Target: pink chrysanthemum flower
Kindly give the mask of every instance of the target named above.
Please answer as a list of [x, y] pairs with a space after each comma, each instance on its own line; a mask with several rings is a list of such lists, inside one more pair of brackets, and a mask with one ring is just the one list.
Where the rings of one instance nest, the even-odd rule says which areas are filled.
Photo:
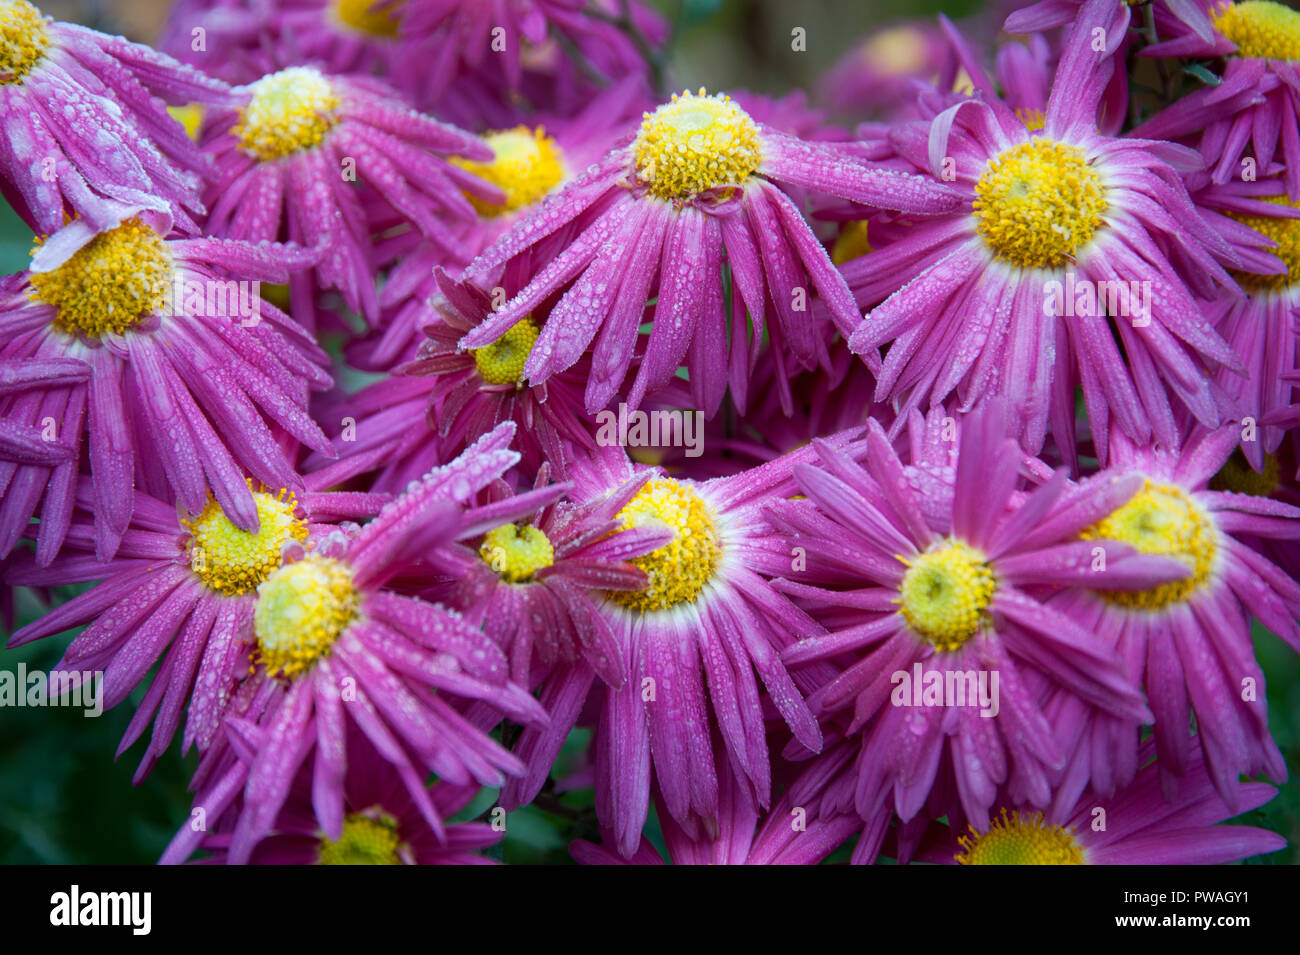
[[[1103, 594], [1081, 587], [1053, 596], [1047, 605], [1093, 634], [1094, 642], [1119, 652], [1135, 685], [1144, 686], [1155, 721], [1155, 739], [1167, 790], [1181, 785], [1192, 765], [1194, 747], [1203, 747], [1207, 772], [1229, 807], [1240, 804], [1239, 774], [1286, 779], [1286, 766], [1269, 733], [1264, 675], [1254, 657], [1250, 621], [1252, 616], [1300, 651], [1300, 585], [1238, 537], [1283, 541], [1300, 537], [1300, 508], [1260, 497], [1208, 489], [1208, 483], [1220, 471], [1239, 442], [1241, 426], [1231, 425], [1191, 440], [1182, 450], [1140, 447], [1117, 435], [1112, 442], [1112, 465], [1100, 478], [1140, 482], [1138, 493], [1079, 530], [1083, 542], [1123, 542], [1146, 554], [1176, 559], [1189, 569], [1187, 577], [1148, 588]], [[1058, 803], [1069, 804], [1088, 780], [1103, 793], [1131, 779], [1138, 766], [1138, 735], [1132, 726], [1104, 720], [1082, 720], [1077, 712], [1064, 712], [1058, 719], [1064, 739], [1076, 741]], [[1190, 732], [1192, 715], [1198, 732]]]
[[[927, 453], [918, 465], [906, 469], [877, 422], [870, 422], [864, 464], [817, 441], [820, 466], [801, 465], [794, 478], [808, 499], [768, 505], [768, 517], [786, 536], [773, 544], [773, 555], [799, 548], [807, 564], [777, 587], [801, 599], [832, 632], [799, 642], [782, 655], [787, 664], [838, 660], [844, 666], [809, 697], [809, 705], [824, 719], [843, 712], [848, 737], [858, 739], [855, 770], [845, 775], [838, 806], [872, 820], [890, 795], [901, 819], [910, 820], [926, 805], [941, 769], [955, 777], [956, 798], [969, 818], [984, 821], [1001, 785], [1039, 806], [1051, 798], [1051, 772], [1063, 765], [1065, 753], [1037, 702], [1044, 684], [1057, 686], [1135, 727], [1151, 715], [1127, 679], [1118, 656], [1067, 615], [1054, 610], [1039, 598], [1043, 590], [1083, 585], [1130, 590], [1187, 576], [1178, 562], [1141, 554], [1123, 542], [1098, 545], [1106, 559], [1100, 567], [1091, 543], [1077, 540], [1077, 532], [1127, 500], [1141, 487], [1141, 479], [1106, 477], [1072, 485], [1062, 469], [1029, 495], [1018, 491], [1023, 458], [994, 405], [962, 420], [954, 467], [943, 462], [952, 449], [937, 414], [926, 424], [914, 418], [910, 439], [941, 450], [942, 457]], [[945, 686], [982, 680], [983, 703], [961, 697], [931, 699], [927, 670]], [[901, 690], [900, 672], [914, 691]]]
[[[182, 753], [195, 744], [201, 752], [210, 745], [235, 684], [249, 672], [250, 651], [256, 646], [253, 624], [258, 587], [289, 558], [299, 558], [330, 534], [340, 533], [334, 522], [368, 518], [378, 511], [385, 498], [367, 494], [323, 493], [324, 482], [308, 474], [300, 496], [285, 488], [274, 491], [249, 484], [257, 512], [257, 529], [251, 532], [237, 527], [212, 498], [200, 512], [186, 514], [137, 490], [130, 523], [115, 557], [104, 564], [92, 558], [96, 535], [90, 519], [71, 523], [64, 552], [46, 568], [15, 561], [6, 576], [15, 585], [48, 586], [101, 581], [13, 634], [8, 645], [12, 648], [77, 627], [85, 627], [69, 645], [56, 669], [79, 672], [103, 671], [103, 706], [110, 709], [125, 700], [157, 663], [159, 667], [118, 748], [119, 756], [155, 723], [134, 781], [141, 781], [169, 745], [186, 711]], [[95, 494], [85, 479], [77, 490], [83, 513], [92, 508]]]
[[595, 449], [594, 426], [582, 403], [582, 385], [591, 365], [582, 357], [574, 366], [537, 384], [525, 382], [524, 369], [550, 317], [527, 317], [489, 345], [464, 352], [456, 344], [492, 317], [492, 297], [473, 285], [454, 286], [439, 270], [438, 282], [448, 297], [438, 310], [439, 320], [423, 327], [427, 338], [414, 361], [398, 369], [398, 374], [435, 376], [438, 383], [429, 396], [427, 419], [438, 431], [444, 456], [453, 454], [503, 420], [514, 420], [519, 427], [519, 446], [526, 469], [535, 474], [543, 461], [549, 461], [560, 478], [565, 478], [574, 453]]
[[[379, 268], [373, 236], [390, 227], [413, 227], [445, 251], [456, 247], [456, 231], [476, 218], [467, 193], [489, 203], [503, 200], [498, 188], [447, 161], [450, 155], [489, 160], [492, 152], [475, 137], [409, 109], [384, 82], [368, 77], [327, 75], [315, 67], [289, 67], [234, 90], [237, 107], [208, 113], [201, 145], [216, 160], [217, 172], [210, 190], [211, 214], [205, 228], [212, 234], [255, 241], [287, 238], [323, 249], [314, 274], [320, 288], [337, 287], [348, 307], [374, 321], [379, 309], [374, 277]], [[315, 327], [311, 273], [296, 277], [291, 286], [295, 316], [308, 327]]]
[[[637, 373], [625, 396], [630, 407], [671, 380], [684, 361], [696, 405], [712, 415], [729, 384], [738, 407], [744, 408], [749, 378], [765, 333], [798, 366], [811, 367], [825, 359], [825, 344], [808, 312], [819, 301], [844, 331], [855, 327], [860, 317], [843, 280], [783, 186], [812, 189], [875, 206], [927, 214], [950, 210], [958, 200], [943, 185], [869, 166], [830, 144], [805, 142], [757, 123], [727, 97], [684, 93], [645, 116], [637, 136], [545, 202], [470, 265], [466, 278], [490, 286], [498, 269], [529, 261], [530, 282], [461, 342], [463, 348], [487, 347], [545, 302], [558, 296], [523, 373], [532, 384], [540, 383], [592, 353], [585, 404], [592, 413], [620, 394], [635, 351], [641, 350], [641, 324], [653, 323]], [[731, 279], [730, 300], [725, 295], [724, 264]]]
[[201, 215], [201, 175], [209, 169], [208, 163], [163, 103], [226, 102], [230, 93], [225, 85], [146, 47], [83, 27], [46, 18], [27, 0], [0, 0], [0, 191], [38, 233], [53, 233], [62, 226], [69, 209], [101, 230], [119, 224], [119, 204], [133, 204], [169, 213], [184, 231], [196, 231], [191, 215]]
[[1276, 246], [1243, 262], [1243, 269], [1233, 272], [1241, 291], [1223, 290], [1205, 306], [1206, 315], [1248, 368], [1244, 377], [1220, 369], [1214, 378], [1218, 386], [1235, 401], [1238, 417], [1255, 425], [1255, 435], [1240, 446], [1252, 469], [1264, 473], [1268, 457], [1278, 450], [1288, 429], [1282, 417], [1296, 403], [1295, 378], [1300, 370], [1300, 205], [1280, 196], [1281, 182], [1275, 180], [1205, 187], [1196, 194], [1198, 204], [1219, 214], [1217, 226], [1225, 231], [1249, 227]]
[[[441, 293], [434, 275], [439, 268], [457, 275], [489, 244], [582, 169], [604, 156], [612, 145], [630, 129], [646, 103], [639, 85], [624, 81], [595, 97], [582, 112], [572, 117], [534, 116], [527, 122], [485, 132], [482, 139], [494, 156], [483, 162], [455, 158], [452, 163], [498, 187], [504, 195], [504, 203], [486, 202], [468, 194], [480, 218], [463, 233], [453, 253], [408, 231], [385, 242], [382, 256], [398, 258], [378, 295], [382, 316], [375, 334], [347, 348], [349, 362], [365, 370], [388, 371], [401, 361], [410, 360], [423, 338], [422, 327], [438, 318], [428, 300]], [[527, 281], [528, 274], [502, 276], [501, 288], [518, 288]]]
[[[326, 355], [302, 329], [259, 295], [260, 282], [287, 282], [292, 270], [309, 266], [314, 257], [299, 247], [204, 238], [166, 238], [167, 220], [141, 213], [98, 235], [82, 219], [73, 222], [35, 248], [29, 271], [0, 280], [0, 361], [41, 364], [55, 358], [82, 361], [89, 371], [87, 380], [63, 386], [37, 387], [0, 397], [0, 415], [22, 426], [40, 428], [53, 421], [60, 440], [79, 451], [85, 436], [95, 489], [96, 551], [101, 560], [111, 557], [131, 518], [132, 488], [138, 483], [160, 497], [173, 497], [194, 514], [204, 509], [210, 491], [238, 527], [256, 529], [258, 515], [244, 472], [267, 486], [303, 491], [277, 431], [325, 452], [330, 443], [306, 412], [306, 387], [327, 387]], [[41, 514], [36, 560], [47, 564], [60, 547], [71, 516], [76, 470], [0, 463], [0, 554], [9, 553], [34, 514]]]
[[[448, 823], [440, 835], [430, 827], [398, 775], [383, 757], [353, 729], [348, 742], [349, 770], [344, 780], [344, 818], [341, 833], [333, 838], [323, 832], [312, 807], [312, 778], [301, 770], [269, 835], [258, 844], [248, 862], [255, 865], [475, 865], [494, 864], [478, 851], [500, 843], [503, 833], [484, 823]], [[210, 854], [199, 861], [211, 864], [226, 864], [239, 812], [238, 804], [212, 823], [199, 849]], [[427, 794], [436, 814], [446, 819], [462, 811], [479, 791], [479, 787], [434, 783]]]
[[504, 488], [494, 489], [491, 502], [465, 510], [457, 527], [437, 530], [437, 540], [429, 540], [429, 573], [436, 581], [428, 595], [463, 613], [468, 622], [479, 625], [509, 655], [511, 679], [523, 687], [538, 687], [540, 700], [552, 720], [547, 728], [524, 728], [515, 750], [527, 767], [526, 775], [506, 782], [500, 804], [509, 809], [528, 803], [538, 794], [596, 679], [617, 690], [627, 682], [627, 668], [616, 628], [599, 608], [610, 594], [644, 590], [651, 578], [632, 562], [672, 543], [672, 531], [656, 524], [629, 528], [619, 514], [648, 479], [630, 481], [616, 494], [580, 504], [561, 499], [568, 485], [545, 486], [549, 468], [543, 467], [536, 490], [513, 496]]
[[718, 783], [708, 726], [716, 720], [727, 754], [761, 806], [768, 804], [771, 782], [760, 680], [775, 711], [806, 748], [820, 748], [819, 728], [780, 659], [780, 651], [800, 637], [821, 629], [754, 571], [769, 528], [760, 509], [767, 496], [795, 492], [788, 473], [798, 453], [737, 476], [702, 482], [672, 479], [653, 469], [633, 468], [622, 449], [612, 448], [573, 467], [571, 500], [584, 504], [612, 500], [623, 504], [615, 515], [627, 527], [669, 528], [673, 540], [648, 555], [631, 559], [650, 578], [644, 590], [609, 591], [598, 608], [614, 635], [627, 681], [619, 689], [605, 689], [595, 748], [597, 811], [624, 856], [635, 851], [648, 808], [652, 771], [662, 794], [662, 808], [690, 831], [717, 815]]
[[1111, 421], [1138, 440], [1176, 441], [1175, 401], [1211, 427], [1226, 419], [1204, 367], [1244, 371], [1242, 363], [1202, 315], [1183, 275], [1202, 272], [1199, 282], [1234, 286], [1219, 260], [1237, 266], [1235, 252], [1199, 216], [1177, 171], [1200, 163], [1195, 153], [1173, 144], [1107, 136], [1098, 132], [1097, 107], [1116, 64], [1111, 54], [1092, 51], [1092, 30], [1106, 30], [1106, 50], [1114, 51], [1129, 21], [1128, 8], [1105, 0], [1088, 0], [1065, 42], [1040, 130], [1034, 131], [1001, 100], [986, 97], [950, 106], [925, 129], [910, 125], [897, 130], [896, 147], [918, 167], [953, 176], [966, 201], [959, 213], [917, 223], [907, 236], [842, 267], [861, 305], [878, 304], [853, 333], [849, 343], [879, 373], [878, 397], [922, 410], [955, 394], [963, 411], [994, 394], [1013, 399], [1023, 445], [1036, 454], [1050, 429], [1069, 459], [1073, 455], [1076, 384], [1080, 386], [1102, 459]]
[[1131, 784], [1113, 795], [1088, 794], [1061, 812], [1048, 815], [1013, 801], [1004, 803], [999, 814], [988, 823], [970, 828], [965, 835], [957, 836], [936, 824], [918, 856], [920, 861], [965, 865], [1224, 865], [1285, 848], [1286, 839], [1273, 831], [1252, 827], [1215, 825], [1239, 813], [1260, 807], [1276, 796], [1276, 789], [1264, 783], [1244, 785], [1239, 806], [1228, 806], [1215, 790], [1208, 769], [1198, 755], [1191, 760], [1185, 784], [1173, 800], [1163, 798], [1151, 745], [1144, 745], [1142, 755], [1146, 765]]
[[957, 66], [939, 27], [928, 21], [905, 21], [880, 28], [868, 34], [828, 70], [818, 84], [823, 98], [838, 110], [849, 111], [867, 118], [891, 120], [914, 115], [914, 102], [919, 91], [932, 84], [950, 90], [956, 77]]
[[1168, 106], [1134, 130], [1132, 135], [1155, 139], [1193, 138], [1210, 166], [1213, 181], [1222, 185], [1242, 177], [1248, 166], [1261, 178], [1275, 161], [1285, 166], [1283, 174], [1291, 199], [1300, 201], [1300, 65], [1300, 12], [1270, 0], [1247, 0], [1235, 3], [1218, 0], [1194, 0], [1213, 22], [1213, 37], [1202, 37], [1174, 18], [1162, 23], [1161, 35], [1173, 37], [1144, 49], [1146, 56], [1226, 59], [1221, 82], [1201, 88]]
[[[471, 75], [491, 75], [499, 78], [498, 102], [522, 88], [530, 62], [558, 54], [555, 37], [572, 47], [590, 69], [611, 81], [631, 75], [646, 76], [648, 52], [638, 47], [638, 40], [652, 47], [667, 37], [667, 23], [649, 6], [637, 0], [491, 0], [393, 0], [400, 17], [399, 34], [404, 53], [401, 69], [412, 74], [404, 81], [420, 101], [437, 102], [456, 80]], [[618, 23], [624, 15], [628, 20], [622, 29]]]
[[[244, 84], [289, 65], [313, 64], [330, 73], [387, 74], [393, 68], [397, 47], [399, 0], [232, 0], [179, 0], [171, 6], [168, 19], [158, 43], [159, 49], [235, 84]], [[203, 43], [196, 44], [194, 30], [203, 29]]]
[[[674, 865], [818, 865], [857, 831], [861, 824], [855, 814], [808, 818], [786, 793], [763, 815], [748, 787], [736, 777], [724, 755], [718, 759], [719, 793], [716, 831], [688, 833], [667, 814], [659, 815], [669, 862]], [[628, 858], [582, 839], [570, 844], [571, 855], [582, 865], [662, 865], [665, 860], [644, 836], [634, 852]], [[612, 832], [602, 832], [603, 841], [614, 843]]]
[[[299, 770], [310, 769], [313, 808], [320, 829], [332, 840], [340, 839], [344, 824], [344, 781], [348, 772], [347, 726], [350, 721], [394, 768], [422, 816], [440, 837], [446, 828], [423, 783], [428, 771], [457, 785], [501, 785], [506, 775], [521, 774], [523, 765], [457, 709], [453, 701], [481, 701], [522, 724], [546, 725], [548, 716], [526, 690], [509, 681], [507, 656], [482, 632], [448, 609], [391, 591], [384, 584], [413, 562], [405, 549], [413, 532], [454, 524], [462, 504], [514, 464], [519, 456], [506, 448], [514, 429], [509, 423], [495, 430], [455, 461], [429, 474], [348, 540], [327, 540], [297, 561], [280, 566], [259, 585], [253, 617], [258, 666], [234, 694], [220, 733], [205, 755], [194, 780], [197, 806], [216, 819], [243, 795], [230, 843], [228, 862], [246, 864], [258, 842], [271, 833]], [[162, 856], [164, 864], [184, 861], [203, 836], [187, 824]]]

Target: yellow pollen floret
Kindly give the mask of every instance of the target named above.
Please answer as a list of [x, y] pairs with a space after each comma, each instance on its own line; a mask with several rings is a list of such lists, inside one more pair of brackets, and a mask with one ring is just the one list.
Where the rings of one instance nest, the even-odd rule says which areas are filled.
[[1041, 130], [1045, 127], [1046, 117], [1044, 110], [1033, 108], [1020, 108], [1015, 111], [1017, 116], [1024, 125], [1028, 131], [1037, 131]]
[[308, 534], [306, 522], [295, 516], [296, 500], [292, 493], [282, 489], [276, 496], [260, 490], [253, 495], [259, 520], [259, 529], [253, 534], [234, 525], [217, 502], [211, 499], [196, 519], [181, 521], [192, 532], [188, 547], [191, 568], [210, 588], [226, 595], [239, 595], [252, 592], [281, 564], [283, 547], [290, 541], [306, 542]]
[[1263, 0], [1247, 0], [1247, 2], [1226, 5], [1211, 14], [1215, 28], [1239, 48], [1235, 54], [1240, 57], [1300, 61], [1300, 13], [1282, 4]]
[[1255, 470], [1238, 448], [1211, 479], [1208, 485], [1210, 490], [1239, 493], [1259, 497], [1269, 497], [1279, 488], [1281, 471], [1278, 457], [1274, 454], [1265, 454], [1264, 459], [1264, 469], [1262, 473]]
[[654, 196], [666, 200], [685, 200], [702, 191], [718, 187], [741, 184], [755, 171], [762, 160], [760, 134], [755, 122], [726, 95], [709, 95], [702, 89], [697, 93], [674, 94], [671, 101], [646, 114], [633, 147], [636, 172]]
[[50, 42], [45, 20], [37, 9], [25, 0], [0, 0], [0, 85], [18, 84], [45, 55]]
[[996, 590], [996, 579], [983, 554], [961, 541], [946, 539], [910, 561], [902, 561], [908, 566], [899, 589], [900, 611], [912, 629], [938, 650], [951, 652], [961, 648], [980, 628], [985, 621], [987, 609]]
[[712, 579], [721, 555], [721, 545], [716, 516], [712, 508], [689, 486], [671, 478], [650, 480], [618, 514], [625, 528], [648, 526], [665, 526], [675, 534], [672, 540], [651, 553], [630, 561], [645, 572], [649, 579], [645, 591], [607, 591], [611, 599], [627, 608], [642, 612], [662, 610], [695, 601]]
[[1003, 808], [1000, 818], [993, 820], [987, 832], [980, 833], [972, 827], [969, 834], [958, 838], [963, 851], [954, 856], [956, 863], [964, 865], [1086, 865], [1082, 848], [1070, 830], [1047, 823], [1041, 813], [1025, 815], [1017, 811], [1011, 816]]
[[1071, 262], [1078, 251], [1089, 243], [1102, 224], [1107, 205], [1106, 191], [1100, 176], [1080, 148], [1048, 139], [1036, 138], [1006, 150], [990, 159], [975, 188], [974, 212], [977, 231], [996, 258], [1012, 265], [1028, 268], [1056, 268]]
[[456, 158], [450, 161], [501, 188], [506, 195], [506, 201], [502, 206], [488, 203], [471, 194], [465, 194], [474, 207], [482, 216], [495, 217], [507, 214], [536, 203], [563, 180], [565, 172], [562, 154], [554, 139], [546, 134], [542, 128], [530, 129], [524, 125], [513, 129], [491, 132], [482, 138], [495, 154], [491, 161], [479, 162]]
[[136, 217], [108, 231], [99, 234], [54, 270], [30, 273], [29, 298], [55, 307], [57, 312], [52, 324], [57, 330], [74, 335], [79, 334], [94, 338], [109, 333], [121, 334], [134, 327], [141, 318], [159, 311], [166, 302], [173, 273], [173, 258], [163, 238]]
[[471, 350], [479, 375], [486, 383], [494, 385], [519, 384], [531, 350], [539, 335], [539, 329], [526, 317], [515, 325], [493, 344]]
[[259, 659], [270, 674], [292, 679], [308, 669], [322, 656], [327, 654], [334, 643], [358, 612], [359, 597], [354, 587], [352, 570], [343, 561], [309, 554], [303, 559], [276, 569], [257, 588], [258, 599], [254, 613], [254, 632], [257, 638]]
[[351, 813], [344, 818], [343, 826], [338, 840], [320, 839], [319, 858], [320, 865], [397, 865], [402, 863], [398, 853], [400, 842], [396, 819], [387, 813], [377, 813], [377, 818], [364, 813]]
[[479, 551], [484, 561], [505, 580], [515, 583], [530, 581], [536, 572], [554, 564], [554, 551], [551, 542], [542, 530], [531, 524], [520, 527], [514, 524], [506, 524], [489, 531], [485, 536]]
[[272, 160], [318, 146], [337, 121], [335, 113], [341, 101], [332, 84], [317, 69], [309, 67], [290, 67], [256, 81], [252, 86], [252, 99], [240, 110], [239, 119], [232, 132], [245, 152], [263, 161]]
[[1128, 543], [1141, 553], [1176, 558], [1188, 566], [1191, 576], [1143, 591], [1106, 591], [1102, 594], [1109, 601], [1134, 609], [1159, 610], [1187, 599], [1206, 583], [1211, 573], [1217, 548], [1217, 532], [1205, 510], [1177, 485], [1155, 483], [1148, 479], [1144, 487], [1133, 498], [1102, 520], [1081, 532], [1084, 539], [1110, 539]]
[[[1232, 274], [1245, 289], [1255, 292], [1279, 291], [1288, 290], [1300, 282], [1300, 218], [1289, 218], [1231, 213], [1233, 218], [1276, 242], [1276, 247], [1265, 250], [1280, 259], [1287, 266], [1287, 273], [1267, 275], [1236, 271]], [[1284, 195], [1270, 197], [1261, 197], [1265, 202], [1294, 209], [1300, 208], [1300, 203], [1293, 203]]]
[[334, 14], [338, 22], [354, 31], [371, 37], [388, 38], [396, 37], [398, 33], [400, 9], [405, 0], [391, 0], [387, 4], [382, 0], [335, 0], [333, 7]]

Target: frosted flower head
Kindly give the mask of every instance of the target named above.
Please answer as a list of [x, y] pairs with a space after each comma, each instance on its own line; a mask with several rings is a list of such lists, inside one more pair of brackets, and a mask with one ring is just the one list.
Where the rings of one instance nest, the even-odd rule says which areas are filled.
[[182, 231], [197, 232], [196, 220], [203, 214], [202, 178], [210, 174], [210, 164], [163, 105], [192, 102], [223, 103], [229, 100], [227, 86], [148, 48], [78, 26], [50, 20], [27, 0], [3, 0], [0, 4], [0, 118], [5, 145], [0, 171], [18, 211], [37, 233], [54, 233], [65, 223], [65, 213], [78, 216], [100, 229], [118, 224], [121, 204], [136, 204], [170, 215]]
[[[29, 386], [0, 396], [4, 417], [29, 429], [49, 418], [62, 424], [62, 443], [79, 450], [85, 440], [96, 494], [96, 550], [101, 559], [111, 558], [130, 520], [133, 484], [169, 489], [191, 514], [202, 511], [211, 493], [240, 528], [257, 527], [257, 509], [242, 470], [269, 487], [303, 490], [280, 442], [283, 434], [324, 452], [328, 441], [306, 411], [303, 383], [318, 389], [329, 385], [325, 355], [308, 335], [260, 295], [262, 283], [282, 282], [314, 260], [310, 252], [288, 245], [169, 236], [167, 218], [128, 208], [114, 227], [100, 233], [82, 219], [37, 242], [28, 271], [5, 281], [0, 298], [0, 359], [31, 371]], [[37, 558], [47, 563], [59, 549], [72, 505], [76, 460], [58, 466], [19, 465], [22, 482], [33, 482], [31, 491], [10, 499], [0, 522], [0, 552], [9, 553], [33, 514], [42, 513]], [[56, 384], [66, 361], [78, 362], [84, 374], [64, 384]]]

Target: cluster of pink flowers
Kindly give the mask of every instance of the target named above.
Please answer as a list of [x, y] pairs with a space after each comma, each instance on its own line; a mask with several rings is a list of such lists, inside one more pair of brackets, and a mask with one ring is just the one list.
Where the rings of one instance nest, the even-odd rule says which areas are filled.
[[[1270, 801], [1288, 768], [1269, 730], [1267, 686], [1251, 640], [1255, 624], [1300, 649], [1300, 14], [1269, 0], [1051, 0], [969, 21], [889, 25], [824, 71], [819, 98], [663, 89], [669, 24], [642, 3], [581, 0], [180, 0], [156, 50], [45, 17], [28, 0], [0, 0], [0, 190], [36, 235], [28, 269], [0, 280], [0, 605], [12, 616], [12, 589], [93, 584], [11, 633], [9, 647], [76, 632], [59, 665], [69, 692], [100, 684], [106, 708], [139, 700], [118, 754], [137, 747], [139, 784], [174, 743], [198, 752], [193, 804], [162, 862], [463, 864], [489, 861], [515, 809], [592, 788], [600, 840], [572, 844], [580, 863], [817, 864], [829, 857], [971, 864], [1225, 863], [1283, 848], [1279, 834], [1222, 822]], [[477, 822], [463, 812], [484, 788], [499, 790]], [[574, 739], [587, 739], [575, 766], [556, 767]], [[645, 837], [653, 806], [664, 845]]]

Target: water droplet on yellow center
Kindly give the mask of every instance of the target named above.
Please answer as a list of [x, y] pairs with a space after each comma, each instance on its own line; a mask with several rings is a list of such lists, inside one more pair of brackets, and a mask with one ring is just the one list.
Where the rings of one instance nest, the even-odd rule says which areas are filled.
[[227, 595], [238, 595], [252, 592], [281, 564], [283, 547], [291, 541], [306, 542], [308, 535], [306, 522], [295, 516], [296, 498], [289, 492], [281, 490], [277, 496], [260, 491], [253, 494], [259, 520], [258, 532], [251, 533], [234, 525], [215, 500], [210, 500], [197, 519], [182, 521], [190, 530], [189, 552], [191, 569], [212, 589]]
[[618, 514], [625, 527], [665, 526], [675, 534], [671, 541], [653, 552], [630, 561], [645, 572], [649, 578], [647, 589], [640, 591], [611, 591], [607, 594], [612, 600], [630, 609], [643, 612], [661, 610], [695, 601], [712, 579], [721, 555], [721, 545], [716, 516], [711, 507], [688, 485], [669, 478], [650, 480]]
[[259, 658], [270, 674], [293, 678], [307, 670], [322, 656], [327, 654], [336, 640], [357, 614], [360, 599], [353, 585], [353, 573], [343, 561], [310, 554], [303, 559], [276, 569], [257, 588], [258, 597], [254, 615], [254, 630], [258, 643]]
[[355, 31], [372, 37], [389, 38], [397, 36], [400, 22], [400, 10], [405, 0], [385, 3], [381, 0], [335, 0], [333, 7], [335, 16], [338, 22]]
[[520, 527], [514, 524], [506, 524], [489, 531], [485, 536], [479, 552], [483, 559], [505, 580], [516, 583], [530, 581], [536, 572], [554, 564], [554, 551], [551, 542], [541, 529], [531, 524]]
[[1127, 543], [1142, 553], [1176, 558], [1188, 566], [1192, 576], [1143, 591], [1103, 591], [1106, 600], [1134, 609], [1160, 610], [1176, 602], [1184, 601], [1205, 584], [1210, 575], [1217, 548], [1216, 531], [1204, 509], [1177, 485], [1155, 483], [1148, 479], [1143, 489], [1125, 504], [1080, 534], [1085, 539], [1111, 539]]
[[995, 819], [986, 833], [980, 833], [972, 828], [969, 835], [958, 838], [963, 851], [955, 855], [955, 861], [962, 865], [1085, 865], [1083, 850], [1070, 831], [1061, 827], [1047, 824], [1040, 812], [1027, 817], [1018, 811], [1011, 815], [1003, 808], [1000, 819]]
[[44, 56], [50, 42], [45, 20], [37, 9], [25, 0], [0, 0], [0, 85], [18, 84]]
[[396, 819], [387, 813], [364, 814], [352, 813], [345, 817], [341, 833], [337, 840], [321, 839], [319, 850], [319, 865], [397, 865], [401, 863], [398, 853], [400, 842]]
[[1101, 226], [1107, 206], [1106, 191], [1101, 178], [1078, 147], [1046, 139], [1036, 138], [1006, 150], [990, 159], [975, 187], [974, 211], [977, 232], [999, 261], [1026, 268], [1053, 268], [1065, 265], [1086, 245]]
[[702, 88], [698, 94], [684, 92], [645, 116], [633, 146], [637, 174], [653, 195], [666, 200], [683, 200], [707, 189], [743, 183], [762, 161], [759, 129], [746, 112], [724, 95], [707, 95]]
[[1300, 13], [1282, 4], [1263, 0], [1246, 0], [1246, 2], [1225, 5], [1211, 15], [1216, 29], [1238, 47], [1236, 55], [1241, 57], [1272, 59], [1293, 61], [1300, 59]]
[[907, 563], [907, 568], [899, 589], [900, 611], [912, 629], [938, 650], [955, 651], [964, 645], [980, 628], [985, 621], [985, 612], [996, 590], [995, 577], [983, 554], [961, 541], [946, 539]]
[[484, 381], [493, 385], [519, 384], [531, 350], [539, 335], [539, 329], [526, 317], [515, 325], [493, 344], [471, 351], [478, 371]]
[[166, 303], [173, 272], [173, 259], [163, 238], [136, 217], [108, 231], [99, 234], [53, 271], [30, 273], [30, 298], [52, 306], [58, 311], [52, 323], [61, 332], [97, 337], [109, 333], [121, 334], [135, 326], [140, 319], [158, 311]]
[[513, 129], [488, 133], [482, 138], [495, 154], [492, 160], [484, 162], [453, 158], [452, 162], [501, 188], [506, 195], [506, 202], [502, 206], [488, 203], [468, 193], [467, 198], [480, 214], [489, 217], [501, 216], [534, 204], [545, 196], [564, 179], [565, 171], [562, 154], [554, 139], [546, 134], [542, 128], [530, 129], [525, 125]]
[[298, 151], [316, 147], [337, 121], [336, 111], [340, 104], [340, 99], [332, 84], [319, 70], [309, 67], [291, 67], [263, 77], [252, 85], [252, 99], [240, 110], [239, 119], [232, 132], [245, 152], [265, 161], [277, 159]]

